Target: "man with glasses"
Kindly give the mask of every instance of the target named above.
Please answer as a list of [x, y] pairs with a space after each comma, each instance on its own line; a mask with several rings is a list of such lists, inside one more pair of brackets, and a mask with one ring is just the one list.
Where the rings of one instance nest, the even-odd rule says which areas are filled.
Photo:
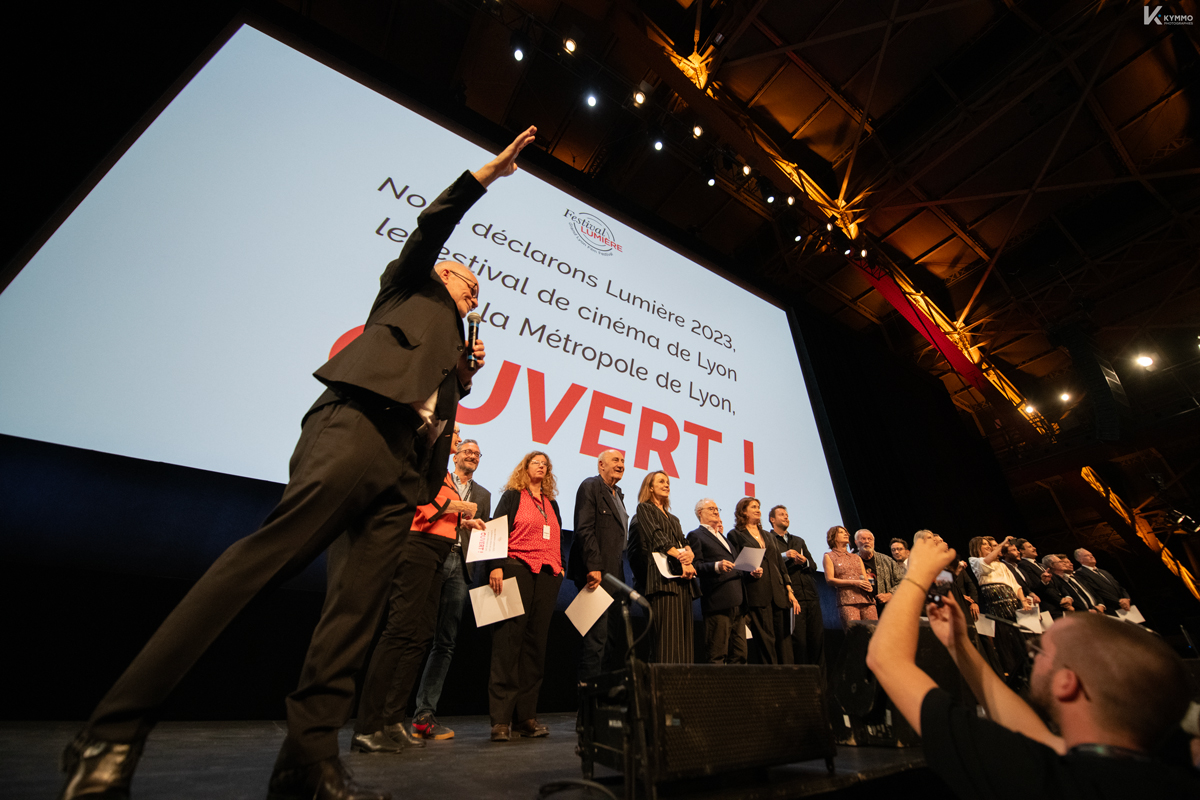
[[382, 613], [392, 578], [417, 508], [434, 500], [444, 483], [457, 404], [468, 391], [486, 353], [480, 341], [467, 353], [462, 318], [478, 305], [478, 281], [465, 265], [437, 260], [460, 219], [494, 181], [514, 173], [518, 154], [535, 139], [532, 126], [477, 172], [466, 172], [424, 209], [398, 258], [387, 265], [363, 331], [314, 373], [327, 388], [305, 415], [282, 498], [258, 531], [232, 545], [196, 583], [98, 705], [87, 725], [66, 749], [61, 760], [68, 777], [60, 800], [89, 796], [127, 797], [135, 768], [160, 706], [214, 640], [247, 605], [298, 573], [329, 549], [326, 599], [301, 671], [299, 687], [287, 700], [287, 732], [267, 790], [273, 800], [344, 798], [386, 800], [386, 793], [355, 786], [338, 756], [338, 732], [351, 715], [357, 676]]
[[[433, 641], [417, 693], [415, 714], [413, 720], [413, 735], [421, 738], [440, 740], [453, 738], [455, 731], [437, 722], [434, 716], [454, 652], [460, 622], [467, 600], [471, 579], [464, 555], [469, 544], [470, 528], [466, 525], [458, 525], [458, 537], [441, 569], [441, 592]], [[463, 439], [454, 457], [455, 468], [451, 478], [462, 501], [476, 506], [475, 519], [490, 520], [491, 492], [472, 479], [482, 456], [477, 440]]]
[[[955, 602], [928, 603], [928, 593], [938, 575], [956, 556], [944, 543], [926, 539], [913, 544], [908, 571], [879, 623], [868, 650], [867, 663], [894, 704], [921, 737], [926, 763], [960, 798], [1131, 798], [1200, 798], [1200, 776], [1153, 759], [1150, 754], [1182, 719], [1189, 703], [1188, 677], [1182, 661], [1164, 641], [1147, 631], [1100, 614], [1070, 614], [1053, 625], [1030, 651], [1034, 659], [1028, 703], [1006, 686], [971, 645], [962, 611]], [[960, 706], [915, 663], [918, 631], [923, 610], [986, 714], [983, 719], [973, 707]]]
[[701, 587], [701, 608], [704, 621], [707, 662], [713, 664], [746, 664], [747, 654], [744, 589], [741, 572], [734, 570], [733, 563], [737, 556], [738, 548], [726, 540], [718, 507], [713, 499], [705, 498], [696, 503], [695, 512], [700, 525], [686, 536], [694, 555], [694, 561]]
[[[581, 590], [593, 590], [600, 585], [604, 573], [610, 573], [621, 580], [625, 579], [623, 555], [626, 544], [629, 518], [619, 484], [625, 469], [625, 460], [623, 451], [609, 449], [598, 456], [598, 475], [583, 480], [577, 490], [574, 512], [574, 537], [569, 554], [566, 575]], [[625, 652], [623, 618], [611, 605], [584, 635], [577, 676], [581, 683], [605, 671], [619, 668], [615, 654]]]

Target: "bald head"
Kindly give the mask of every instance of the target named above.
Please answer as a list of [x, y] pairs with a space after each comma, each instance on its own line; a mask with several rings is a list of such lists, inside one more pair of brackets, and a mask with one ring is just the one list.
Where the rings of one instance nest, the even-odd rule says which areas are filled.
[[435, 265], [434, 272], [445, 286], [454, 301], [460, 317], [465, 318], [472, 310], [478, 306], [479, 284], [474, 274], [464, 265], [455, 261], [442, 261]]
[[610, 449], [601, 453], [598, 459], [598, 469], [600, 477], [608, 486], [613, 487], [623, 476], [625, 465], [625, 459], [622, 450]]

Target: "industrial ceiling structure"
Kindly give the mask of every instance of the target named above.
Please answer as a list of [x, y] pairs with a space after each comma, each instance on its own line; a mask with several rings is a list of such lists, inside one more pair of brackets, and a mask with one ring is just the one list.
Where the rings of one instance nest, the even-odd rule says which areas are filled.
[[1200, 151], [1200, 34], [1196, 1], [1043, 0], [261, 0], [258, 5], [291, 18], [392, 71], [403, 82], [509, 132], [537, 125], [537, 144], [574, 183], [784, 304], [817, 309], [940, 380], [968, 426], [989, 442], [1043, 553], [1085, 546], [1153, 556], [1188, 583], [1200, 568], [1177, 543], [1198, 538], [1181, 514], [1200, 517]]

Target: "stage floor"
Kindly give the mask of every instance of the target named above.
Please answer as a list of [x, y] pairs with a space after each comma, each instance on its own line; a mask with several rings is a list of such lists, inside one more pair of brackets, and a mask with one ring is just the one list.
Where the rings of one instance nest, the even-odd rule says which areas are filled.
[[[490, 743], [487, 717], [446, 718], [441, 721], [457, 731], [454, 739], [428, 743], [424, 749], [398, 755], [348, 755], [345, 761], [358, 779], [366, 784], [391, 790], [395, 798], [427, 798], [495, 800], [506, 798], [535, 799], [542, 784], [581, 777], [579, 758], [575, 754], [575, 714], [543, 715], [552, 733], [545, 739], [516, 739], [506, 744]], [[134, 800], [261, 800], [285, 729], [281, 722], [164, 722], [152, 734], [133, 785]], [[702, 787], [687, 785], [663, 787], [662, 796], [721, 798], [799, 798], [838, 792], [864, 782], [923, 767], [921, 748], [898, 749], [840, 747], [834, 776], [827, 774], [823, 760], [772, 768], [763, 776], [737, 776], [732, 780], [707, 779]], [[45, 799], [57, 796], [63, 781], [56, 762], [63, 745], [79, 730], [80, 723], [50, 722], [1, 722], [0, 727], [0, 795], [6, 800]], [[624, 791], [621, 774], [597, 765], [595, 778], [620, 797]], [[343, 751], [347, 750], [351, 733], [349, 727], [340, 732]], [[566, 799], [585, 796], [577, 790], [555, 795]]]

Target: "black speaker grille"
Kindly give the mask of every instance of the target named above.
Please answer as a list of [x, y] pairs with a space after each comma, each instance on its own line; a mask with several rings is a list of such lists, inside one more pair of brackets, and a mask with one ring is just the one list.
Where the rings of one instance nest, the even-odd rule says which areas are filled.
[[650, 712], [661, 778], [670, 778], [713, 774], [739, 768], [787, 763], [834, 756], [834, 750], [827, 724], [825, 700], [817, 666], [778, 666], [653, 665], [649, 667], [652, 702]]

